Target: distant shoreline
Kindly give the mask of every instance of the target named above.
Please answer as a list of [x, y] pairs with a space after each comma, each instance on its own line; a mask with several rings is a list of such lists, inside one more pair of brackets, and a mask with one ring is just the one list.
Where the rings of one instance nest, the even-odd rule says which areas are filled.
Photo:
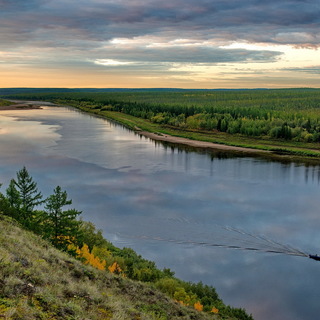
[[[245, 154], [253, 156], [259, 156], [271, 157], [280, 160], [288, 161], [293, 160], [299, 161], [318, 162], [319, 160], [318, 156], [314, 155], [302, 154], [305, 150], [302, 150], [300, 155], [300, 150], [292, 150], [284, 148], [280, 146], [271, 146], [271, 149], [256, 148], [225, 144], [221, 143], [205, 141], [198, 139], [194, 139], [187, 137], [180, 137], [168, 132], [160, 132], [153, 127], [151, 132], [145, 129], [143, 124], [140, 129], [141, 123], [132, 120], [130, 116], [123, 114], [120, 115], [115, 112], [98, 112], [89, 108], [81, 107], [77, 105], [57, 104], [52, 102], [38, 101], [14, 100], [9, 100], [14, 104], [5, 106], [0, 106], [0, 112], [3, 110], [23, 110], [42, 109], [43, 106], [62, 106], [66, 107], [70, 106], [88, 113], [120, 123], [140, 135], [156, 141], [166, 142], [183, 146], [188, 146], [193, 148], [206, 150], [231, 152]], [[314, 150], [306, 150], [310, 151]]]
[[[170, 129], [158, 126], [156, 129], [154, 124], [148, 127], [148, 123], [138, 118], [118, 112], [108, 111], [103, 112], [80, 106], [76, 105], [70, 105], [82, 111], [91, 114], [117, 122], [132, 130], [137, 134], [144, 136], [156, 141], [166, 142], [183, 146], [189, 146], [197, 149], [222, 151], [251, 156], [262, 156], [271, 159], [271, 158], [282, 161], [293, 161], [313, 163], [319, 163], [319, 155], [313, 155], [311, 149], [303, 150], [295, 149], [287, 149], [284, 147], [276, 145], [267, 145], [266, 148], [245, 146], [239, 146], [232, 144], [227, 144], [216, 142], [212, 142], [199, 139], [195, 139], [188, 137], [181, 137], [174, 134]], [[306, 153], [310, 151], [310, 154]]]
[[[178, 137], [166, 134], [154, 133], [146, 131], [143, 131], [135, 127], [135, 132], [146, 137], [150, 138], [154, 140], [168, 142], [176, 144], [186, 145], [197, 148], [208, 149], [216, 149], [220, 150], [241, 152], [250, 153], [271, 153], [266, 150], [257, 150], [257, 149], [232, 146], [215, 143], [202, 141], [198, 140], [193, 140], [186, 138]], [[11, 100], [14, 104], [6, 106], [0, 106], [0, 110], [23, 110], [42, 109], [42, 105], [28, 102], [23, 102]]]

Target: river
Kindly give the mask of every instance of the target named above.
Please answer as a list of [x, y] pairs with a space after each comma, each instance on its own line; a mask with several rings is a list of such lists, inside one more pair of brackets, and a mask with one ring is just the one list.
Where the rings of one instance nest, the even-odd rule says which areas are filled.
[[[155, 261], [159, 268], [171, 268], [180, 279], [213, 285], [224, 302], [236, 307], [243, 307], [258, 320], [301, 320], [318, 318], [320, 287], [317, 281], [320, 271], [320, 263], [305, 257], [184, 244], [140, 238], [140, 236], [231, 245], [245, 244], [249, 237], [237, 232], [223, 229], [228, 226], [256, 235], [261, 235], [284, 244], [288, 244], [307, 253], [320, 253], [320, 165], [306, 165], [292, 162], [284, 163], [259, 158], [234, 156], [230, 154], [199, 151], [156, 142], [136, 134], [120, 125], [67, 108], [46, 106], [42, 110], [0, 111], [0, 180], [3, 192], [17, 171], [25, 165], [44, 195], [52, 194], [54, 188], [59, 185], [68, 192], [75, 208], [83, 211], [82, 218], [91, 221], [103, 231], [104, 236], [118, 246], [131, 247], [145, 258]], [[261, 246], [250, 235], [250, 246]]]

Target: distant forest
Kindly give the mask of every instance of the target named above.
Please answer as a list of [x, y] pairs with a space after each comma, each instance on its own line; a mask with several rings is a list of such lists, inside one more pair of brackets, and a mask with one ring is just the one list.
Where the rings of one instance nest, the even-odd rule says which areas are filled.
[[[177, 92], [190, 91], [189, 89], [169, 88], [136, 88], [132, 89], [128, 88], [0, 88], [0, 95], [11, 95], [22, 94], [49, 93], [53, 93], [80, 92], [92, 92], [96, 93], [107, 92]], [[191, 91], [210, 91], [212, 90], [206, 89], [192, 89]], [[230, 90], [228, 89], [217, 89], [218, 91], [223, 90]]]
[[[320, 89], [307, 89], [241, 90], [198, 90], [164, 89], [83, 89], [53, 89], [49, 92], [45, 89], [31, 91], [19, 94], [19, 98], [51, 100], [72, 105], [77, 104], [95, 109], [120, 112], [151, 121], [155, 123], [185, 130], [196, 130], [222, 132], [253, 137], [289, 140], [303, 142], [320, 142]], [[7, 93], [5, 97], [17, 97], [17, 92]]]

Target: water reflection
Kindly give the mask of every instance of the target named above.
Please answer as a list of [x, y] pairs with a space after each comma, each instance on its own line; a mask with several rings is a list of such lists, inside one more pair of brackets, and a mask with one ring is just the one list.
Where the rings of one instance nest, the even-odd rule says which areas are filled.
[[[202, 281], [215, 286], [223, 299], [233, 305], [246, 308], [258, 319], [318, 319], [317, 297], [320, 293], [317, 279], [320, 268], [318, 263], [305, 258], [242, 252], [216, 248], [198, 247], [133, 239], [136, 235], [155, 234], [160, 236], [196, 240], [209, 240], [216, 234], [215, 225], [228, 225], [266, 236], [284, 243], [288, 243], [307, 252], [319, 253], [320, 236], [318, 231], [320, 227], [319, 212], [320, 203], [319, 190], [319, 164], [305, 164], [286, 161], [282, 162], [220, 151], [196, 150], [192, 148], [157, 142], [134, 134], [122, 126], [64, 108], [46, 107], [42, 110], [8, 111], [0, 113], [0, 159], [1, 163], [0, 180], [6, 186], [17, 170], [25, 164], [45, 195], [51, 194], [56, 184], [67, 190], [77, 209], [82, 210], [84, 218], [93, 222], [117, 245], [131, 246], [146, 258], [156, 261], [159, 267], [171, 267], [181, 279], [193, 281]], [[235, 243], [238, 238], [223, 239]]]

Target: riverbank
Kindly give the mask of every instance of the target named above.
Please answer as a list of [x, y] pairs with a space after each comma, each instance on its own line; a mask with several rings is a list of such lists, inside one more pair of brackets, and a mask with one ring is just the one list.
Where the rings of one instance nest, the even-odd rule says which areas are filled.
[[136, 117], [123, 113], [99, 108], [94, 104], [83, 104], [76, 100], [75, 102], [59, 100], [52, 100], [53, 102], [28, 101], [16, 100], [0, 100], [0, 110], [40, 109], [44, 105], [69, 105], [85, 112], [115, 121], [131, 129], [141, 135], [157, 141], [161, 141], [200, 149], [204, 149], [235, 153], [247, 154], [250, 156], [261, 156], [283, 161], [314, 162], [318, 163], [320, 159], [320, 151], [318, 143], [306, 143], [266, 138], [265, 139], [249, 137], [236, 134], [229, 134], [224, 132], [191, 130], [184, 130], [170, 126], [153, 123], [148, 120]]
[[97, 109], [92, 107], [84, 106], [77, 104], [71, 105], [82, 111], [115, 121], [131, 129], [139, 134], [155, 140], [199, 148], [246, 154], [250, 156], [261, 156], [283, 161], [314, 162], [318, 163], [320, 159], [320, 151], [318, 146], [314, 143], [309, 144], [310, 147], [306, 147], [306, 143], [291, 142], [283, 141], [277, 141], [269, 139], [258, 139], [219, 132], [212, 132], [183, 130], [150, 122], [150, 121], [119, 112]]

